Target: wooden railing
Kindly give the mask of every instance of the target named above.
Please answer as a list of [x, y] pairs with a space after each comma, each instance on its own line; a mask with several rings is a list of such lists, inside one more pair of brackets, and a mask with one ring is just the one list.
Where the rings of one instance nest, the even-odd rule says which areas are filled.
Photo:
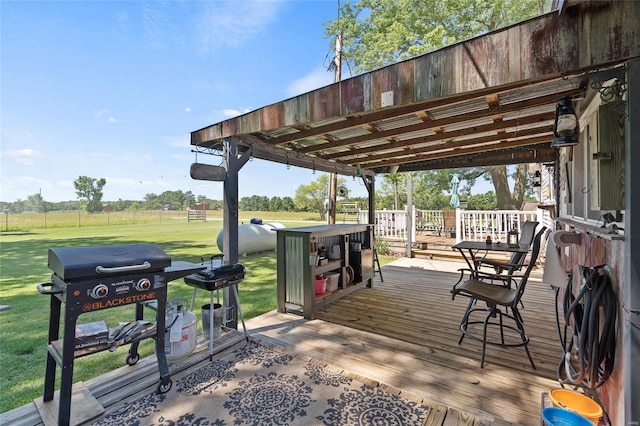
[[459, 225], [456, 231], [456, 241], [466, 240], [483, 241], [489, 234], [494, 241], [507, 242], [507, 234], [510, 230], [515, 229], [521, 234], [521, 227], [525, 221], [534, 221], [543, 222], [543, 211], [539, 209], [535, 211], [504, 210], [488, 211], [470, 211], [457, 209], [456, 212], [456, 221]]
[[[529, 220], [537, 221], [542, 224], [544, 220], [544, 211], [540, 209], [533, 211], [507, 210], [498, 210], [490, 211], [457, 209], [453, 210], [421, 210], [413, 207], [410, 221], [406, 210], [380, 210], [375, 212], [375, 237], [395, 241], [406, 241], [411, 234], [411, 241], [416, 242], [417, 232], [431, 232], [437, 235], [447, 235], [455, 237], [457, 241], [467, 240], [482, 241], [489, 235], [496, 241], [507, 241], [507, 231], [514, 229], [521, 233], [522, 224]], [[366, 223], [368, 219], [368, 210], [358, 210], [358, 223]]]

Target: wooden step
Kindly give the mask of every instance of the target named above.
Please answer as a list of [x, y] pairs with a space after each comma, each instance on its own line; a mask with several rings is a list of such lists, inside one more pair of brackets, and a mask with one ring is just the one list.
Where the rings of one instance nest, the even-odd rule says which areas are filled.
[[461, 255], [457, 250], [452, 250], [450, 247], [445, 249], [432, 248], [422, 249], [416, 249], [412, 250], [414, 257], [423, 258], [434, 259], [457, 260], [464, 261]]

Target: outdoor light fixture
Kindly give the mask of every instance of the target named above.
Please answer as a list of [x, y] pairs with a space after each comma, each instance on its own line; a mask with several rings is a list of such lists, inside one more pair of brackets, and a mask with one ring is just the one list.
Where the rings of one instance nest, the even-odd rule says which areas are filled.
[[542, 187], [541, 186], [541, 173], [538, 169], [534, 172], [532, 186], [536, 188]]
[[573, 146], [579, 143], [579, 129], [577, 117], [570, 97], [563, 97], [558, 102], [556, 106], [555, 116], [553, 130], [554, 138], [551, 144], [552, 147], [558, 148], [568, 146]]

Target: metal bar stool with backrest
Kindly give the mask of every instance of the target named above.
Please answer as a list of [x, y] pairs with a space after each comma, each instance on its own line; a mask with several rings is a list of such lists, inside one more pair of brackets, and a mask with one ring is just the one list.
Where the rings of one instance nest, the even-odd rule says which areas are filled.
[[[474, 301], [482, 301], [486, 303], [486, 308], [471, 308], [470, 302], [461, 322], [460, 327], [462, 334], [459, 341], [460, 345], [465, 336], [482, 342], [481, 368], [484, 367], [486, 344], [498, 345], [504, 347], [512, 347], [523, 346], [533, 369], [536, 368], [528, 348], [529, 338], [525, 334], [522, 318], [518, 309], [518, 305], [523, 294], [531, 272], [536, 263], [540, 250], [542, 236], [546, 230], [544, 226], [535, 236], [530, 258], [523, 275], [511, 275], [508, 279], [513, 279], [516, 284], [512, 287], [496, 285], [478, 278], [472, 278], [463, 282], [458, 282], [451, 291], [453, 300], [458, 295], [467, 297]], [[487, 339], [487, 332], [489, 325], [495, 325], [499, 327], [500, 341]], [[519, 342], [505, 342], [505, 329], [516, 332], [520, 338]], [[483, 324], [482, 336], [475, 335], [469, 327], [478, 324]], [[482, 311], [487, 313], [484, 320], [470, 320], [473, 313]], [[515, 326], [504, 324], [504, 317], [514, 321]], [[496, 275], [491, 275], [491, 280], [495, 279]], [[498, 318], [498, 321], [491, 321], [492, 318]], [[507, 309], [511, 309], [512, 315], [508, 313]]]
[[[514, 252], [508, 262], [502, 262], [498, 260], [488, 259], [479, 259], [476, 269], [478, 269], [484, 265], [493, 267], [497, 274], [501, 274], [506, 271], [507, 275], [511, 276], [516, 272], [522, 269], [527, 254], [520, 252]], [[536, 234], [535, 231], [540, 222], [535, 221], [526, 221], [522, 226], [522, 232], [518, 242], [519, 245], [525, 245], [530, 247]], [[511, 281], [506, 282], [510, 285]]]

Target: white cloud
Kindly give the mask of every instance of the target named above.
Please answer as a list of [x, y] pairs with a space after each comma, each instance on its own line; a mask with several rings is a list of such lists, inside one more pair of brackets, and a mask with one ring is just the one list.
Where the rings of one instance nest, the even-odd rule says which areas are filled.
[[43, 197], [46, 201], [61, 201], [72, 200], [76, 198], [74, 186], [72, 181], [64, 180], [52, 182], [49, 178], [41, 178], [32, 176], [16, 175], [8, 177], [3, 175], [1, 184], [2, 190], [2, 200], [8, 202], [12, 202], [19, 199], [26, 200], [30, 195], [41, 193]]
[[30, 166], [35, 163], [35, 159], [44, 157], [44, 154], [40, 151], [28, 148], [24, 148], [26, 149], [21, 149], [3, 152], [2, 155], [15, 160], [18, 164], [26, 166]]
[[192, 111], [190, 107], [187, 106], [185, 109], [185, 113], [186, 112], [188, 113]]
[[230, 118], [249, 112], [250, 110], [246, 108], [245, 108], [241, 110], [231, 109], [224, 109], [222, 112], [225, 117]]
[[202, 47], [206, 52], [224, 46], [238, 46], [260, 34], [276, 17], [280, 1], [261, 1], [239, 1], [207, 2], [203, 3], [204, 9], [197, 27]]
[[316, 68], [304, 76], [290, 83], [286, 91], [289, 97], [295, 96], [323, 87], [332, 83], [334, 78], [332, 73], [327, 71], [323, 68]]
[[104, 117], [109, 116], [107, 119], [107, 122], [112, 123], [117, 123], [119, 120], [112, 116], [111, 115], [110, 117], [111, 112], [108, 108], [103, 108], [98, 110], [94, 111], [94, 117], [97, 119], [101, 119]]
[[103, 108], [94, 112], [94, 117], [97, 118], [101, 118], [102, 116], [110, 114], [110, 110], [105, 108]]

